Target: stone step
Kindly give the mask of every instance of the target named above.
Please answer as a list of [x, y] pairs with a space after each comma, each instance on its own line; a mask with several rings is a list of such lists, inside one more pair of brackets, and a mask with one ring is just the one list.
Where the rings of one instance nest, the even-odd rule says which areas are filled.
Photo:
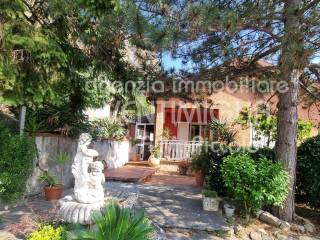
[[149, 167], [143, 166], [137, 166], [127, 165], [125, 166], [120, 168], [114, 169], [106, 169], [104, 173], [107, 181], [111, 181], [132, 182], [145, 182], [149, 180], [152, 176], [154, 174], [155, 174], [158, 169], [159, 168], [155, 168], [148, 166]]
[[149, 167], [149, 165], [148, 161], [130, 161], [127, 163], [126, 164], [127, 167], [128, 165], [131, 166], [142, 166]]

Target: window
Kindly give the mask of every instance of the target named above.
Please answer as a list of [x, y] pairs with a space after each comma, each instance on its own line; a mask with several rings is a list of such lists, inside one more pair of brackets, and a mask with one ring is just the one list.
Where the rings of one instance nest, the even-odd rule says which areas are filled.
[[210, 140], [212, 136], [211, 132], [210, 127], [209, 125], [205, 125], [193, 124], [195, 125], [190, 125], [190, 132], [189, 137], [190, 135], [190, 140], [193, 141], [206, 140], [204, 141]]
[[210, 140], [211, 136], [211, 132], [210, 127], [209, 125], [201, 125], [201, 135], [202, 139], [208, 141], [206, 140]]

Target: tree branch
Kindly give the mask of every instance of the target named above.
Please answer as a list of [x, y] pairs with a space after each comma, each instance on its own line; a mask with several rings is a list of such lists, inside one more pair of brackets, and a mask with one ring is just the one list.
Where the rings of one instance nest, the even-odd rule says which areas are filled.
[[301, 9], [300, 10], [300, 14], [303, 14], [304, 13], [311, 8], [316, 6], [316, 5], [320, 3], [320, 0], [314, 0], [312, 1]]
[[266, 51], [259, 54], [255, 56], [251, 62], [252, 63], [253, 63], [273, 53], [274, 53], [280, 49], [280, 45], [278, 45], [274, 47], [267, 50]]
[[314, 98], [319, 101], [320, 101], [320, 97], [319, 97], [312, 92], [306, 87], [308, 86], [305, 86], [300, 80], [299, 82], [300, 86], [308, 93]]

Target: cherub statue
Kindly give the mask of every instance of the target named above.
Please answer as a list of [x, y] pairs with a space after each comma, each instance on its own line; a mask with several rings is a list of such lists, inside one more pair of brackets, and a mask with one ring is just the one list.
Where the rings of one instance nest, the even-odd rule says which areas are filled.
[[104, 193], [102, 184], [104, 183], [103, 164], [97, 161], [94, 163], [93, 158], [99, 155], [97, 151], [92, 149], [87, 149], [92, 140], [92, 138], [89, 133], [85, 133], [80, 135], [77, 151], [72, 168], [72, 173], [75, 179], [74, 194], [75, 200], [81, 203], [96, 203], [104, 200]]

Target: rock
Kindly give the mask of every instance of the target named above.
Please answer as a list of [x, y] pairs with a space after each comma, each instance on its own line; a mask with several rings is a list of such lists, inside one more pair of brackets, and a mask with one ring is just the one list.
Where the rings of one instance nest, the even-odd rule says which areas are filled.
[[288, 237], [285, 235], [281, 234], [277, 234], [276, 237], [276, 239], [281, 240], [288, 240]]
[[299, 240], [316, 240], [316, 238], [314, 238], [307, 236], [299, 236]]
[[267, 235], [267, 231], [266, 233], [265, 229], [261, 229], [263, 228], [259, 229], [256, 231], [262, 235]]
[[300, 233], [304, 233], [305, 231], [305, 230], [304, 226], [296, 224], [292, 224], [290, 229], [295, 232]]
[[291, 231], [298, 232], [299, 232], [299, 225], [295, 224], [291, 224], [291, 228], [290, 226]]
[[258, 210], [257, 210], [256, 214], [256, 218], [260, 219], [259, 218], [262, 213], [264, 213], [264, 211], [260, 209]]
[[299, 226], [299, 232], [301, 233], [305, 233], [305, 229], [304, 226], [300, 225]]
[[307, 222], [304, 226], [305, 230], [309, 233], [314, 233], [316, 230], [315, 225], [310, 222], [308, 224]]
[[287, 231], [290, 230], [291, 226], [290, 223], [286, 222], [287, 221], [282, 221], [282, 223], [280, 225], [280, 229], [285, 230], [283, 231]]
[[259, 219], [264, 222], [273, 226], [278, 227], [281, 225], [282, 221], [278, 218], [268, 212], [263, 212], [262, 214], [261, 212]]
[[244, 228], [239, 224], [238, 224], [234, 226], [234, 233], [238, 235], [239, 234], [243, 231]]
[[255, 232], [257, 231], [253, 231], [251, 232], [250, 232], [249, 236], [251, 240], [262, 240], [262, 238], [261, 233]]
[[234, 229], [230, 227], [226, 227], [222, 230], [224, 231], [226, 236], [231, 237], [234, 235]]
[[274, 240], [274, 238], [266, 234], [263, 234], [262, 236], [262, 240]]
[[309, 220], [304, 218], [297, 215], [295, 215], [295, 220], [297, 221], [304, 226], [306, 232], [310, 233], [314, 233], [316, 230], [316, 228], [314, 224]]
[[5, 231], [0, 231], [0, 240], [16, 240], [16, 237], [10, 233]]

